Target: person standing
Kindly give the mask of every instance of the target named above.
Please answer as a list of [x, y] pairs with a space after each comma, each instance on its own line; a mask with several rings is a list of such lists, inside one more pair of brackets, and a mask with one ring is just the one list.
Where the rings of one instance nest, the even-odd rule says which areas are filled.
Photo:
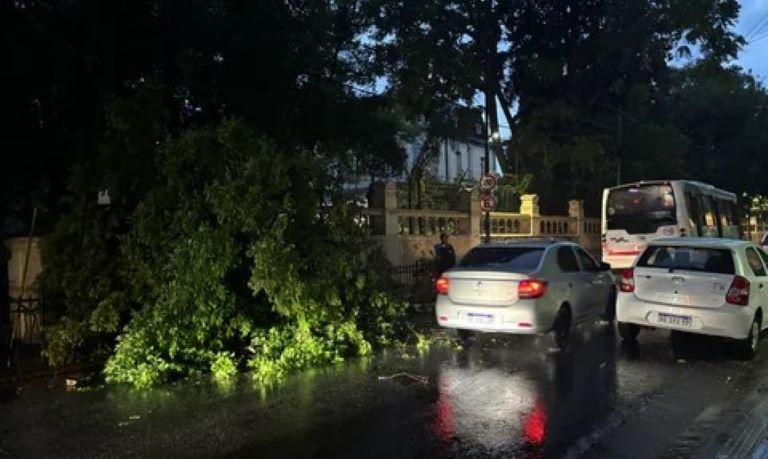
[[445, 233], [440, 234], [440, 242], [434, 246], [435, 258], [435, 276], [438, 277], [443, 273], [456, 265], [456, 258], [453, 246], [448, 242], [449, 236]]

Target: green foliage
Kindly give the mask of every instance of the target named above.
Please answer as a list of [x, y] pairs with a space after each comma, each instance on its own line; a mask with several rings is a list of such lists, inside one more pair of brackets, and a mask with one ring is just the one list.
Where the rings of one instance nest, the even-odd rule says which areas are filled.
[[76, 351], [83, 341], [84, 337], [84, 328], [80, 322], [67, 318], [65, 318], [47, 331], [49, 342], [43, 352], [43, 354], [51, 365], [58, 366], [68, 364], [73, 360]]
[[[68, 303], [67, 319], [53, 335], [47, 352], [52, 363], [64, 363], [83, 341], [83, 336], [106, 337], [119, 331], [114, 353], [105, 366], [107, 381], [145, 387], [170, 379], [212, 372], [217, 380], [228, 380], [244, 361], [258, 382], [274, 381], [297, 369], [369, 354], [373, 346], [391, 344], [401, 336], [405, 306], [384, 293], [388, 288], [385, 258], [356, 224], [323, 159], [315, 153], [301, 150], [285, 152], [238, 121], [229, 121], [217, 129], [193, 129], [161, 148], [155, 162], [154, 186], [138, 202], [123, 233], [106, 238], [94, 230], [94, 260], [107, 267], [99, 273], [54, 264], [61, 271], [49, 274], [48, 282], [68, 292], [68, 298], [85, 300]], [[46, 250], [53, 261], [75, 234], [63, 223]], [[111, 209], [96, 209], [109, 222]], [[107, 251], [103, 240], [112, 242]]]
[[237, 374], [238, 368], [235, 355], [231, 352], [220, 352], [215, 357], [210, 370], [215, 380], [219, 382], [225, 382], [229, 380]]

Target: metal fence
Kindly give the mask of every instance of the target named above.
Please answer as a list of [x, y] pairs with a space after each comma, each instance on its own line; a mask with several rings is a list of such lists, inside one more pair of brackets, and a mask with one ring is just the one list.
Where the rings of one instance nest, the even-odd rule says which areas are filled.
[[12, 328], [14, 341], [29, 343], [40, 342], [43, 335], [44, 325], [44, 311], [43, 302], [41, 298], [20, 298], [18, 299], [10, 299], [10, 313], [13, 330]]
[[391, 269], [390, 273], [390, 277], [395, 287], [395, 293], [399, 298], [412, 304], [434, 302], [433, 279], [433, 267], [431, 261], [420, 261], [412, 264], [396, 266]]

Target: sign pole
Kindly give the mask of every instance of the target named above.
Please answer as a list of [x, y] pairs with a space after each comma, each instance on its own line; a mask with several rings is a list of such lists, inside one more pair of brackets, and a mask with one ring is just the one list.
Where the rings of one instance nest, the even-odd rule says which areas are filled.
[[[485, 140], [484, 144], [485, 148], [485, 161], [483, 175], [487, 177], [490, 175], [490, 162], [489, 139], [490, 134], [489, 131], [489, 114], [487, 104], [485, 108], [486, 113], [485, 120]], [[485, 232], [485, 243], [491, 243], [490, 230], [491, 225], [490, 218], [490, 211], [486, 209], [485, 216], [484, 226]]]

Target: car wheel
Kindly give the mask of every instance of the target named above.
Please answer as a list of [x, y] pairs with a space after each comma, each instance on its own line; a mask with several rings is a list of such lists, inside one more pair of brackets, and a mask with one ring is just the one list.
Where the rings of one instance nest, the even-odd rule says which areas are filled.
[[755, 317], [750, 327], [749, 335], [745, 339], [737, 341], [737, 350], [739, 357], [745, 360], [752, 360], [758, 352], [759, 346], [760, 322], [757, 316]]
[[570, 310], [568, 307], [564, 306], [560, 308], [560, 309], [555, 320], [552, 331], [552, 335], [554, 343], [559, 349], [563, 349], [567, 346], [570, 335], [572, 320]]
[[620, 336], [625, 340], [630, 341], [635, 341], [640, 331], [640, 327], [638, 325], [624, 322], [618, 322], [618, 328]]
[[472, 331], [463, 329], [457, 329], [456, 332], [456, 336], [459, 342], [464, 345], [469, 344], [469, 343], [474, 335]]
[[605, 307], [603, 315], [603, 320], [609, 322], [613, 322], [615, 318], [616, 306], [616, 291], [613, 289], [611, 289]]

